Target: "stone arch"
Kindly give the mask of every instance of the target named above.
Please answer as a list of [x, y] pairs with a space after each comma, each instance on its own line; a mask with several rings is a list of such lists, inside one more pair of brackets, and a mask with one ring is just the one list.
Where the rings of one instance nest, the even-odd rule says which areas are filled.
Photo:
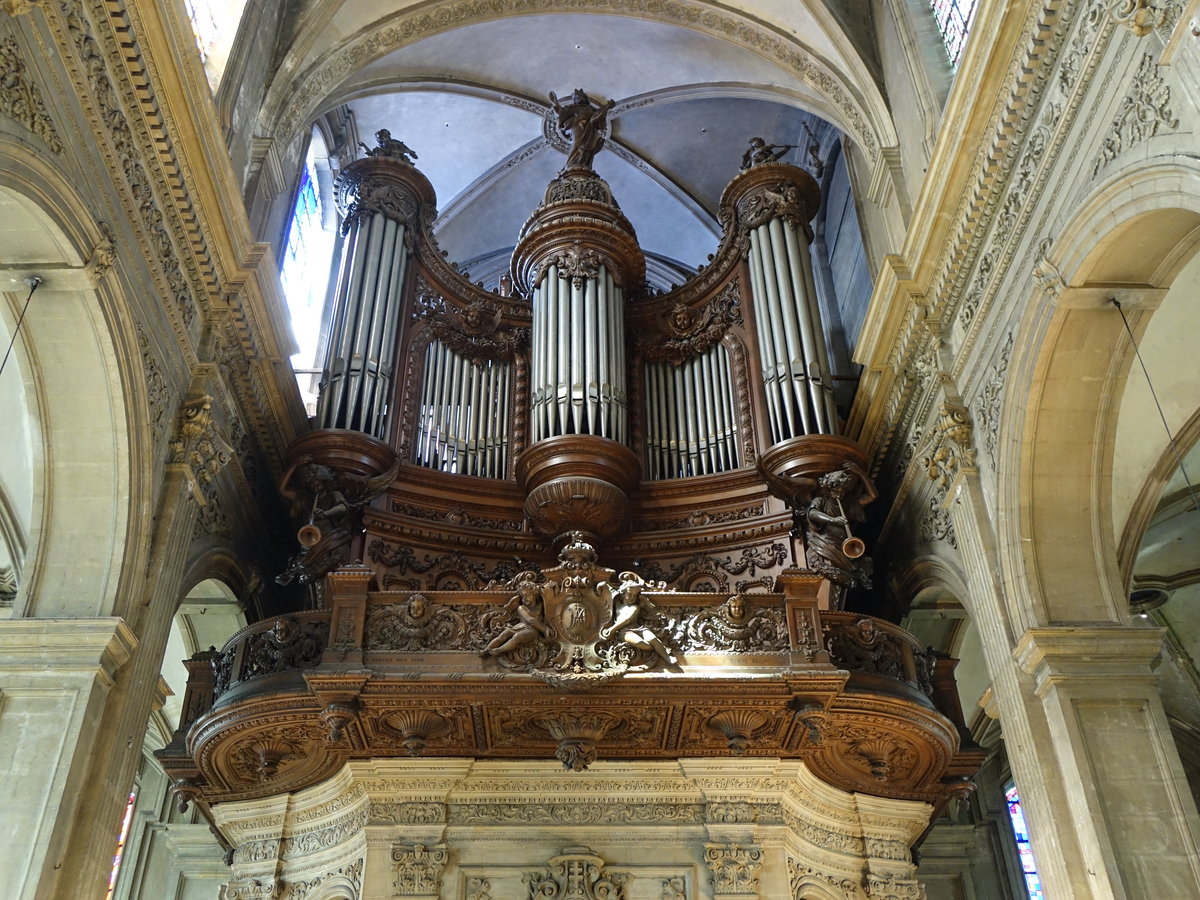
[[[260, 114], [259, 131], [287, 144], [329, 103], [329, 99], [354, 72], [392, 52], [444, 32], [506, 18], [533, 15], [577, 14], [608, 15], [691, 29], [743, 47], [782, 67], [811, 93], [812, 110], [835, 124], [862, 148], [869, 162], [877, 161], [881, 148], [895, 146], [897, 138], [888, 108], [869, 68], [822, 4], [813, 4], [809, 13], [821, 17], [822, 35], [832, 42], [825, 54], [816, 50], [784, 22], [770, 22], [727, 7], [718, 8], [696, 0], [647, 9], [631, 15], [628, 5], [615, 0], [593, 0], [585, 10], [573, 3], [548, 2], [536, 4], [513, 0], [502, 8], [495, 4], [466, 5], [448, 0], [431, 5], [407, 9], [363, 27], [336, 46], [326, 50], [295, 77], [277, 79], [269, 88]], [[293, 73], [306, 65], [312, 37], [298, 39], [299, 51], [289, 54], [279, 71]], [[844, 69], [826, 59], [826, 53], [839, 53], [847, 61]], [[311, 29], [324, 24], [313, 19]]]
[[1121, 317], [1109, 299], [1119, 298], [1136, 336], [1142, 334], [1170, 285], [1200, 245], [1200, 162], [1178, 157], [1133, 165], [1108, 177], [1077, 209], [1039, 265], [1036, 275], [1040, 288], [1018, 329], [999, 431], [1019, 438], [998, 448], [997, 470], [1017, 473], [1015, 478], [1001, 479], [999, 538], [1006, 575], [1018, 589], [1011, 601], [1017, 632], [1036, 625], [1125, 621], [1127, 610], [1112, 517], [1114, 442], [1121, 402], [1134, 357]]
[[[20, 428], [28, 437], [26, 458], [17, 462], [29, 478], [28, 495], [9, 507], [7, 529], [23, 539], [21, 571], [13, 615], [38, 617], [101, 616], [122, 612], [122, 575], [137, 570], [126, 558], [148, 544], [149, 522], [137, 522], [129, 511], [146, 503], [140, 493], [148, 480], [135, 476], [150, 459], [143, 436], [146, 403], [137, 403], [129, 396], [140, 354], [123, 323], [129, 321], [124, 300], [106, 272], [112, 264], [112, 243], [58, 171], [17, 143], [0, 139], [0, 206], [4, 207], [6, 226], [21, 238], [0, 244], [0, 269], [4, 291], [13, 283], [22, 285], [17, 303], [6, 303], [3, 315], [6, 347], [26, 292], [22, 279], [33, 274], [44, 279], [30, 302], [4, 376], [11, 414], [21, 417]], [[132, 540], [133, 529], [142, 529], [145, 540]]]

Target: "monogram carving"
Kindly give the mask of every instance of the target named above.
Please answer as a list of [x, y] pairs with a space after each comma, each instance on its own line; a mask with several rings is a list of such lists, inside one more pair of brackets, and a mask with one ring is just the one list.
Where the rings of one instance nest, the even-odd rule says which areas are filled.
[[544, 581], [538, 584], [531, 576], [517, 583], [517, 592], [505, 607], [503, 626], [491, 639], [481, 655], [495, 659], [502, 667], [530, 672], [561, 689], [583, 689], [597, 686], [626, 672], [675, 665], [676, 658], [654, 626], [660, 614], [642, 594], [644, 587], [659, 588], [631, 572], [624, 572], [615, 588], [612, 582], [615, 571], [597, 565], [595, 549], [576, 531], [560, 553], [560, 565], [543, 573]]
[[548, 900], [625, 900], [628, 875], [607, 872], [603, 859], [587, 848], [578, 846], [565, 848], [562, 852], [550, 860], [549, 868], [543, 872], [526, 872], [522, 879], [528, 887], [530, 900], [541, 898]]

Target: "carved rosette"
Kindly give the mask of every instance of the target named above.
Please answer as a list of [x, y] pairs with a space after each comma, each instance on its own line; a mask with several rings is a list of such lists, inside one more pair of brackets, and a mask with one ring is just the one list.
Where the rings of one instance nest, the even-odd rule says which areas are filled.
[[737, 227], [744, 231], [752, 230], [776, 217], [804, 227], [811, 241], [811, 230], [809, 224], [819, 208], [820, 200], [820, 189], [813, 177], [804, 170], [788, 164], [773, 162], [758, 164], [744, 171], [730, 182], [722, 195], [721, 206], [735, 208]]
[[383, 156], [370, 156], [350, 163], [343, 169], [334, 182], [334, 193], [337, 206], [343, 217], [342, 234], [346, 234], [357, 221], [378, 213], [413, 228], [422, 214], [432, 216], [436, 208], [436, 194], [428, 179], [410, 163], [398, 158]]
[[616, 284], [630, 291], [639, 289], [645, 279], [645, 261], [633, 227], [620, 210], [607, 183], [591, 170], [569, 169], [550, 182], [543, 203], [523, 226], [512, 259], [514, 282], [522, 293], [531, 294], [548, 265], [558, 264], [562, 275], [580, 286], [586, 278], [595, 277], [601, 265], [608, 270]]

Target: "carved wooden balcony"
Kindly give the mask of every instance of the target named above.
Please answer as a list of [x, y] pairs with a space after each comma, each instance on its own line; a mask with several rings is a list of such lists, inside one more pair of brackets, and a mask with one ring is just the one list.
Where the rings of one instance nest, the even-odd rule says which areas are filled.
[[192, 664], [184, 723], [160, 758], [182, 792], [214, 802], [278, 794], [315, 784], [336, 772], [348, 759], [413, 755], [485, 758], [559, 758], [568, 768], [583, 769], [594, 759], [667, 759], [735, 754], [803, 759], [821, 779], [847, 790], [936, 803], [963, 787], [982, 759], [965, 738], [949, 660], [937, 660], [906, 632], [887, 622], [853, 613], [817, 610], [819, 577], [796, 569], [784, 572], [774, 593], [721, 594], [668, 591], [629, 572], [617, 573], [598, 564], [592, 546], [577, 540], [566, 545], [555, 568], [521, 573], [507, 584], [483, 591], [372, 591], [372, 571], [358, 564], [328, 576], [328, 608], [261, 621], [237, 633], [216, 656]]

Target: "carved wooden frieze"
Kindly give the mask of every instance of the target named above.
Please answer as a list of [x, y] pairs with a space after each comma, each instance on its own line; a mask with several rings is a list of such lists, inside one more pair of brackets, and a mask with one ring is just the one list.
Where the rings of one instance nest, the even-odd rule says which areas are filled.
[[496, 299], [485, 295], [472, 297], [462, 307], [451, 302], [433, 288], [423, 276], [418, 276], [413, 315], [414, 321], [423, 321], [435, 337], [455, 352], [478, 366], [487, 360], [510, 360], [523, 350], [528, 340], [529, 330], [523, 327], [502, 327], [503, 311]]
[[741, 325], [743, 321], [740, 308], [739, 283], [735, 280], [730, 282], [701, 308], [694, 309], [677, 300], [657, 335], [638, 337], [635, 345], [642, 358], [648, 362], [665, 362], [677, 366], [707, 351], [720, 342], [730, 327]]

